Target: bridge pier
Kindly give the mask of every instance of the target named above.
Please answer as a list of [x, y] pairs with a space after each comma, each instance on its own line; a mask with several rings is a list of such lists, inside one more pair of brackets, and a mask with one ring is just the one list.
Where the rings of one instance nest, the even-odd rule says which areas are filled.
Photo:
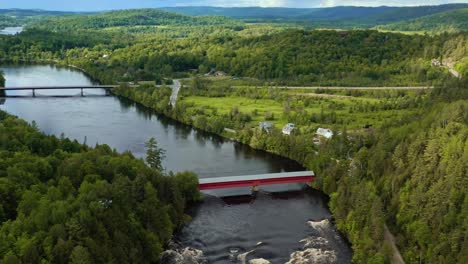
[[81, 90], [81, 97], [84, 97], [84, 92], [82, 87]]
[[33, 95], [33, 97], [36, 97], [35, 90], [36, 89], [32, 89]]

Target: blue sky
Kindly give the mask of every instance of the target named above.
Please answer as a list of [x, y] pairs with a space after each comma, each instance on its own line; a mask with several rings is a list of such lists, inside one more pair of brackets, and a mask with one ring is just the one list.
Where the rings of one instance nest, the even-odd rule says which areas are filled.
[[251, 6], [274, 7], [326, 7], [342, 5], [369, 6], [379, 6], [383, 5], [394, 6], [436, 5], [436, 4], [459, 3], [468, 3], [468, 0], [0, 0], [0, 8], [28, 8], [52, 10], [83, 11], [91, 11], [116, 9], [139, 8], [164, 7], [171, 6], [201, 6]]

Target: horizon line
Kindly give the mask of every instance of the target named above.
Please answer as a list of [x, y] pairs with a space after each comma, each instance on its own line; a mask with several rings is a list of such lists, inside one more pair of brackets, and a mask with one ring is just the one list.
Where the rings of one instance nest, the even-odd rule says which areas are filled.
[[432, 4], [422, 5], [410, 5], [402, 6], [394, 5], [396, 6], [388, 5], [373, 6], [355, 5], [341, 5], [326, 7], [320, 7], [322, 6], [314, 7], [280, 7], [282, 6], [274, 7], [250, 6], [231, 6], [201, 5], [186, 5], [170, 6], [158, 7], [126, 8], [114, 9], [88, 10], [89, 11], [81, 10], [72, 11], [70, 10], [54, 10], [35, 8], [4, 8], [0, 7], [0, 10], [12, 10], [35, 11], [58, 12], [83, 13], [96, 13], [114, 11], [132, 10], [151, 9], [160, 9], [183, 8], [191, 7], [194, 8], [222, 8], [226, 9], [245, 8], [251, 8], [274, 9], [300, 9], [305, 10], [338, 8], [339, 7], [350, 7], [373, 8], [380, 8], [384, 7], [395, 8], [401, 8], [424, 7], [438, 6], [457, 5], [468, 5], [468, 3], [449, 3], [445, 4], [438, 4], [430, 5]]

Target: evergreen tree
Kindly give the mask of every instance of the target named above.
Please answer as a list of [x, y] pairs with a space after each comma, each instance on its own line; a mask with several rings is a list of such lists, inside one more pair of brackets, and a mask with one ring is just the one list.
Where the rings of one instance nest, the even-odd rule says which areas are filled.
[[154, 136], [147, 141], [145, 145], [147, 149], [146, 156], [146, 160], [149, 166], [154, 169], [161, 171], [163, 170], [162, 162], [166, 156], [165, 155], [166, 151], [163, 149], [158, 147], [158, 144]]

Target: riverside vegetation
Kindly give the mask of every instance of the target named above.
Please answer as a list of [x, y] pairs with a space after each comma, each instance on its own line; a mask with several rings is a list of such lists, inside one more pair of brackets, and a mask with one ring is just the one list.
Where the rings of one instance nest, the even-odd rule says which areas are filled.
[[[79, 17], [50, 19], [34, 25], [18, 36], [0, 36], [0, 60], [16, 62], [24, 61], [35, 62], [44, 61], [77, 66], [103, 83], [151, 81], [136, 88], [123, 84], [114, 92], [182, 122], [300, 162], [320, 175], [313, 185], [331, 196], [330, 206], [337, 225], [352, 244], [354, 263], [389, 263], [390, 247], [384, 239], [385, 224], [395, 233], [403, 258], [409, 263], [468, 263], [468, 202], [467, 191], [468, 86], [466, 78], [458, 79], [451, 77], [445, 68], [430, 66], [431, 59], [451, 59], [463, 77], [467, 74], [467, 32], [435, 35], [407, 35], [366, 30], [336, 31], [313, 31], [276, 25], [250, 25], [228, 19], [226, 24], [177, 24], [166, 14], [161, 26], [161, 20], [151, 22], [134, 20], [140, 11]], [[308, 90], [291, 90], [278, 88], [285, 85], [348, 86], [436, 86], [429, 90], [340, 90], [332, 92], [324, 89]], [[164, 86], [168, 77], [186, 79], [175, 109], [168, 105], [172, 90]], [[313, 144], [317, 127], [330, 127], [336, 134], [331, 140], [322, 140], [320, 145]], [[279, 128], [289, 122], [295, 123], [298, 128], [292, 136], [283, 136]], [[225, 72], [238, 77], [210, 78], [200, 77], [214, 69]], [[257, 127], [259, 121], [270, 121], [275, 127], [269, 133]], [[7, 227], [17, 220], [11, 220], [1, 226], [7, 234], [16, 234]], [[103, 147], [85, 151], [94, 154]], [[225, 128], [234, 129], [236, 133], [226, 132]], [[155, 88], [154, 83], [163, 84], [162, 88]], [[47, 31], [49, 26], [57, 31]]]
[[0, 110], [0, 263], [99, 263], [122, 262], [154, 263], [159, 261], [161, 253], [175, 231], [191, 218], [185, 214], [186, 207], [199, 200], [198, 179], [193, 173], [179, 173], [175, 175], [164, 173], [158, 164], [156, 154], [161, 154], [154, 141], [149, 141], [148, 158], [149, 167], [141, 160], [134, 158], [131, 153], [120, 154], [105, 145], [98, 145], [92, 148], [67, 139], [44, 135], [35, 127]]

